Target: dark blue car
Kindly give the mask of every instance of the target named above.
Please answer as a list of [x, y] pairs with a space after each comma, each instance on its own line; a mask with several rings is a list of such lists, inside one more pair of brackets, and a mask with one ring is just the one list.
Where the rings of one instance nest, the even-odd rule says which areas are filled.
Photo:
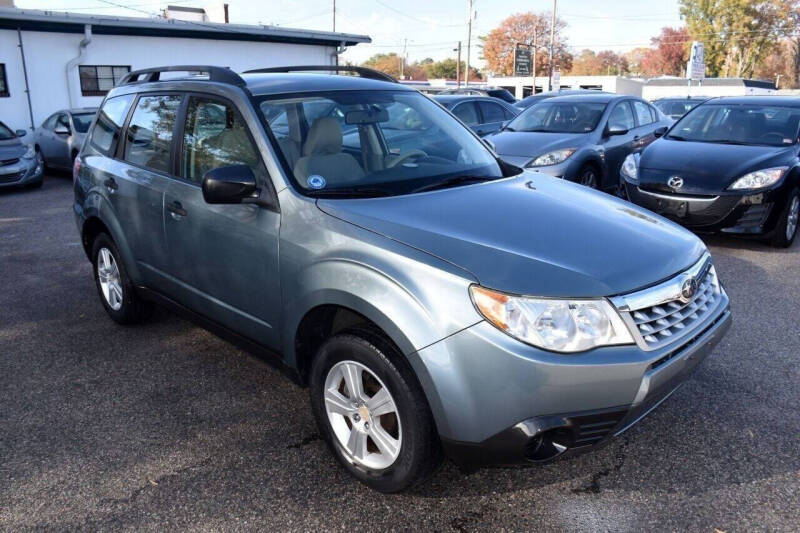
[[604, 191], [621, 193], [620, 167], [629, 154], [639, 151], [665, 132], [671, 121], [650, 104], [637, 97], [603, 93], [550, 98], [527, 109], [510, 122], [498, 133], [489, 138], [502, 159], [515, 166], [533, 169]]
[[769, 239], [774, 246], [788, 247], [795, 238], [800, 214], [800, 167], [798, 163], [800, 131], [800, 98], [767, 96], [712, 99], [692, 109], [672, 127], [667, 134], [638, 155], [626, 160], [622, 172], [630, 199], [635, 202], [697, 231], [727, 233], [756, 236]]

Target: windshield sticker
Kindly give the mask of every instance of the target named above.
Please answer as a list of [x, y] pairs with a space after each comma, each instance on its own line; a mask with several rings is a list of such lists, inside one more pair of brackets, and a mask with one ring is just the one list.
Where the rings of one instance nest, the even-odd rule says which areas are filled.
[[307, 177], [307, 183], [310, 188], [315, 189], [323, 189], [326, 185], [326, 180], [322, 176], [314, 174]]

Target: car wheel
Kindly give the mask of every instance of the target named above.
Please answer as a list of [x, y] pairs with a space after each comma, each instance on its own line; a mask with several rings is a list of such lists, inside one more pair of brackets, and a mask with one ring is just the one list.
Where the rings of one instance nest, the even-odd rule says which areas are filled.
[[599, 184], [597, 170], [593, 165], [585, 165], [579, 170], [577, 182], [585, 186], [595, 189], [597, 189]]
[[128, 275], [117, 248], [111, 238], [106, 233], [101, 233], [94, 241], [92, 255], [95, 281], [102, 304], [111, 318], [119, 324], [133, 324], [143, 321], [152, 314], [153, 304], [142, 299], [136, 292], [133, 284]]
[[356, 330], [331, 337], [320, 347], [312, 365], [310, 380], [310, 393], [313, 412], [323, 438], [339, 461], [353, 476], [372, 488], [386, 493], [404, 490], [427, 479], [441, 463], [441, 447], [430, 410], [418, 382], [398, 351], [388, 342], [370, 330]]
[[34, 148], [42, 164], [42, 167], [43, 171], [49, 170], [49, 167], [46, 160], [43, 155], [39, 146], [35, 144]]
[[778, 247], [789, 247], [793, 242], [797, 234], [798, 228], [800, 221], [800, 189], [794, 189], [790, 194], [785, 208], [777, 225], [771, 241], [772, 245]]

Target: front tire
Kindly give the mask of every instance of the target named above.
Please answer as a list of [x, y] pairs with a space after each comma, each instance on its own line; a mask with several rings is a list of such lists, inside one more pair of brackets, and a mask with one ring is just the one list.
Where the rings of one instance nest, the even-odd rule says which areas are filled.
[[798, 228], [800, 224], [800, 189], [795, 188], [789, 195], [788, 200], [779, 220], [772, 237], [771, 244], [776, 247], [785, 248], [791, 246], [797, 234]]
[[109, 316], [117, 323], [127, 325], [141, 322], [149, 317], [153, 310], [153, 304], [144, 300], [136, 293], [135, 288], [126, 270], [116, 246], [112, 239], [105, 233], [101, 233], [95, 239], [93, 245], [92, 258], [95, 281], [100, 299]]
[[580, 168], [576, 181], [582, 185], [595, 189], [599, 189], [599, 174], [595, 166], [591, 164], [586, 164]]
[[420, 386], [399, 352], [379, 335], [367, 330], [356, 330], [331, 337], [320, 347], [312, 365], [310, 380], [310, 394], [313, 413], [324, 440], [342, 465], [355, 477], [373, 489], [387, 493], [401, 491], [425, 481], [441, 463], [441, 448], [432, 415]]

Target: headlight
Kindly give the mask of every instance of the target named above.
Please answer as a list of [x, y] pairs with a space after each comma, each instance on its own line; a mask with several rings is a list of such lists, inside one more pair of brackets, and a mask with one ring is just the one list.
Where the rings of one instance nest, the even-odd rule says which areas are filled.
[[621, 168], [621, 172], [623, 176], [627, 178], [631, 181], [638, 181], [638, 162], [636, 154], [629, 154], [624, 161]]
[[574, 154], [577, 148], [570, 148], [566, 149], [563, 149], [552, 151], [537, 157], [528, 166], [530, 167], [554, 165], [562, 162]]
[[735, 181], [729, 188], [731, 190], [745, 190], [758, 189], [770, 186], [779, 181], [788, 167], [777, 167], [775, 168], [763, 169], [746, 174]]
[[557, 299], [520, 297], [494, 291], [472, 284], [470, 291], [473, 302], [479, 312], [491, 323], [511, 336], [523, 342], [548, 350], [560, 352], [578, 352], [605, 345], [633, 344], [633, 338], [617, 312], [606, 299], [567, 300]]
[[28, 146], [27, 151], [24, 153], [22, 157], [26, 159], [32, 159], [36, 156], [36, 152], [33, 146]]

